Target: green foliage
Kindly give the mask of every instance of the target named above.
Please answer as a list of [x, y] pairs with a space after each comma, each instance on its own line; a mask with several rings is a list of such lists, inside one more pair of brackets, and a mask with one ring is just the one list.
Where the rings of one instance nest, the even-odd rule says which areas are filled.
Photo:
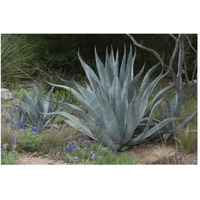
[[24, 79], [31, 78], [31, 75], [35, 72], [35, 68], [30, 68], [28, 64], [33, 55], [32, 48], [25, 40], [25, 37], [22, 35], [7, 34], [3, 34], [2, 36], [1, 34], [1, 73], [2, 81], [5, 83], [11, 81], [11, 82], [15, 79]]
[[178, 141], [181, 145], [182, 149], [185, 154], [189, 154], [191, 151], [193, 147], [196, 140], [197, 140], [197, 136], [196, 131], [194, 132], [195, 131], [191, 131], [190, 132], [189, 127], [187, 127], [186, 130], [180, 129], [176, 132], [178, 132]]
[[125, 164], [127, 165], [132, 164], [136, 164], [135, 159], [135, 158], [131, 156], [127, 153], [119, 153], [115, 150], [113, 151], [108, 148], [110, 147], [105, 147], [101, 144], [96, 142], [97, 143], [90, 143], [86, 140], [78, 143], [70, 141], [66, 148], [63, 149], [62, 155], [62, 159], [66, 162], [70, 164], [91, 164], [104, 165], [104, 164], [108, 165]]
[[84, 122], [68, 113], [62, 112], [53, 112], [52, 115], [61, 115], [68, 118], [67, 123], [80, 131], [85, 132], [88, 136], [101, 142], [106, 146], [108, 146], [114, 149], [123, 149], [123, 146], [127, 146], [137, 144], [145, 141], [156, 133], [159, 137], [161, 129], [173, 121], [173, 118], [169, 118], [165, 120], [161, 121], [153, 119], [153, 115], [154, 111], [162, 101], [161, 96], [173, 86], [166, 87], [158, 92], [153, 99], [149, 107], [147, 108], [149, 97], [157, 83], [164, 77], [167, 76], [161, 74], [155, 79], [149, 83], [150, 76], [158, 66], [158, 64], [151, 68], [145, 75], [141, 85], [139, 91], [136, 90], [138, 81], [144, 70], [144, 66], [137, 75], [134, 75], [134, 63], [136, 55], [132, 56], [132, 48], [130, 45], [130, 51], [126, 63], [126, 49], [124, 50], [124, 54], [120, 70], [119, 70], [118, 51], [115, 58], [113, 50], [112, 49], [110, 55], [106, 51], [105, 67], [98, 56], [95, 48], [96, 64], [99, 78], [94, 72], [82, 59], [79, 54], [79, 58], [88, 79], [90, 85], [86, 84], [86, 88], [85, 88], [76, 82], [73, 82], [81, 94], [81, 95], [75, 90], [72, 87], [54, 84], [51, 85], [69, 90], [89, 113], [89, 115], [77, 106], [67, 103], [62, 103], [62, 107], [79, 115], [80, 115]]
[[4, 165], [13, 165], [17, 164], [17, 160], [19, 156], [19, 155], [15, 150], [16, 146], [14, 145], [12, 146], [12, 150], [8, 150], [8, 145], [9, 144], [5, 143], [1, 145], [1, 164]]
[[69, 136], [68, 132], [59, 130], [58, 132], [58, 129], [50, 128], [52, 129], [45, 130], [42, 134], [42, 139], [40, 147], [40, 152], [42, 152], [44, 154], [49, 154], [53, 156], [60, 156], [58, 155], [66, 145], [66, 141], [70, 138], [67, 137]]
[[17, 145], [17, 149], [20, 151], [26, 151], [33, 152], [38, 151], [42, 140], [42, 135], [32, 130], [28, 129], [25, 130], [21, 129], [20, 128], [19, 132], [16, 137], [18, 142]]

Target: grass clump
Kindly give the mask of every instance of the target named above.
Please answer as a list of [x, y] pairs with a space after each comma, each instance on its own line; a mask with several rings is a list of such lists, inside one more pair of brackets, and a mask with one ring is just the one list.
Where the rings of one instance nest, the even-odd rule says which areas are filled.
[[181, 146], [183, 151], [185, 154], [189, 154], [191, 152], [193, 147], [194, 147], [194, 144], [197, 139], [197, 134], [195, 132], [197, 131], [191, 131], [190, 132], [189, 127], [187, 127], [186, 130], [179, 130], [178, 132], [178, 136], [177, 134], [178, 138], [177, 139]]

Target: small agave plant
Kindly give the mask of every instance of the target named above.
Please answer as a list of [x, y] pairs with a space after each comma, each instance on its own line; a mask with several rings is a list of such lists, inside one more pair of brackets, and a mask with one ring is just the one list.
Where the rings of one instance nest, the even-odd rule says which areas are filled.
[[27, 111], [23, 109], [21, 105], [21, 101], [19, 104], [20, 105], [10, 104], [10, 109], [7, 109], [3, 107], [3, 108], [5, 111], [5, 116], [9, 122], [9, 123], [14, 124], [18, 123], [16, 122], [24, 121], [25, 124], [27, 124], [29, 120], [29, 118], [26, 112]]
[[153, 136], [162, 134], [162, 128], [173, 122], [174, 118], [168, 118], [161, 121], [153, 118], [153, 113], [162, 101], [162, 95], [171, 88], [174, 86], [172, 85], [164, 88], [155, 95], [149, 107], [148, 104], [148, 99], [157, 83], [167, 74], [161, 74], [154, 80], [150, 83], [150, 76], [159, 65], [159, 63], [154, 66], [146, 73], [138, 91], [136, 89], [139, 80], [144, 70], [145, 64], [139, 73], [135, 75], [134, 70], [134, 64], [136, 53], [132, 56], [132, 48], [130, 45], [130, 51], [126, 62], [126, 48], [125, 48], [123, 57], [120, 68], [118, 58], [118, 50], [115, 57], [112, 48], [110, 56], [106, 51], [105, 67], [100, 59], [95, 49], [96, 66], [97, 66], [98, 75], [84, 62], [79, 53], [78, 56], [88, 79], [89, 85], [86, 82], [86, 88], [73, 81], [74, 86], [80, 91], [78, 92], [73, 88], [68, 86], [52, 84], [51, 85], [69, 90], [88, 112], [88, 114], [80, 108], [67, 102], [62, 103], [63, 108], [73, 112], [82, 116], [82, 120], [66, 112], [54, 112], [49, 114], [55, 115], [56, 114], [61, 115], [67, 118], [67, 123], [86, 134], [90, 137], [99, 141], [113, 149], [124, 149], [128, 146], [144, 142]]
[[[175, 94], [171, 102], [170, 102], [166, 99], [165, 98], [166, 113], [164, 114], [163, 110], [160, 104], [159, 106], [159, 108], [160, 115], [162, 120], [169, 118], [175, 117], [176, 118], [180, 118], [182, 102], [182, 94], [175, 93]], [[169, 137], [178, 130], [179, 130], [185, 126], [187, 124], [197, 115], [197, 111], [195, 111], [195, 112], [186, 118], [179, 124], [175, 121], [174, 121], [166, 126], [165, 129], [166, 133], [163, 136], [164, 142], [166, 142]]]
[[41, 130], [53, 123], [55, 116], [47, 116], [47, 113], [54, 111], [59, 111], [61, 110], [59, 105], [55, 106], [50, 100], [51, 100], [51, 96], [54, 88], [52, 86], [52, 88], [47, 95], [46, 98], [43, 98], [41, 93], [41, 89], [39, 89], [35, 86], [34, 85], [33, 91], [33, 95], [31, 96], [28, 91], [22, 88], [23, 98], [24, 96], [25, 101], [22, 101], [18, 99], [14, 99], [20, 104], [17, 107], [15, 104], [15, 110], [11, 107], [11, 109], [6, 111], [8, 112], [7, 117], [8, 116], [17, 115], [14, 111], [17, 110], [19, 114], [17, 114], [21, 117], [16, 118], [15, 122], [19, 122], [19, 121], [23, 120], [25, 124], [29, 122], [33, 125], [37, 127]]

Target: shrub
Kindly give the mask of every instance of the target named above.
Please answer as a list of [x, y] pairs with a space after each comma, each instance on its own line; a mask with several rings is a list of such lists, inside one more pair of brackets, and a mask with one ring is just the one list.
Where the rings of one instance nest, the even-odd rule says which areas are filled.
[[28, 151], [33, 152], [38, 151], [42, 140], [42, 136], [39, 132], [37, 128], [38, 127], [31, 127], [31, 130], [30, 128], [25, 130], [24, 129], [20, 129], [16, 137], [18, 142], [17, 147], [18, 150], [21, 151]]
[[86, 88], [85, 88], [76, 82], [73, 82], [81, 94], [80, 94], [71, 87], [61, 85], [51, 84], [51, 85], [69, 90], [89, 113], [88, 114], [83, 110], [76, 106], [66, 102], [62, 103], [62, 107], [81, 116], [81, 120], [66, 112], [54, 112], [49, 114], [54, 115], [61, 115], [68, 118], [67, 122], [76, 129], [85, 133], [90, 137], [99, 141], [113, 149], [124, 149], [128, 146], [144, 142], [156, 136], [159, 137], [165, 132], [161, 129], [172, 122], [174, 118], [165, 119], [161, 121], [157, 119], [153, 119], [153, 115], [154, 111], [162, 101], [161, 96], [173, 86], [166, 87], [157, 93], [153, 99], [149, 107], [147, 107], [149, 97], [157, 83], [168, 73], [162, 75], [162, 73], [154, 80], [149, 83], [150, 76], [159, 65], [159, 63], [150, 69], [145, 75], [141, 85], [139, 91], [136, 90], [138, 81], [144, 70], [145, 65], [138, 74], [134, 76], [134, 63], [136, 55], [132, 56], [132, 49], [130, 45], [130, 51], [126, 63], [126, 48], [125, 50], [119, 73], [118, 51], [115, 59], [113, 49], [110, 55], [106, 51], [105, 67], [98, 56], [95, 49], [95, 53], [97, 69], [99, 78], [94, 72], [83, 60], [80, 55], [78, 55], [87, 77], [89, 81], [90, 85], [86, 84]]

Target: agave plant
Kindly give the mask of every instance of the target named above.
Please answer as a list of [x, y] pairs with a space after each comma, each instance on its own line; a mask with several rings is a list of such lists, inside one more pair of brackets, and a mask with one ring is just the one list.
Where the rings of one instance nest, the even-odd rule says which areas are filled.
[[24, 121], [25, 124], [27, 124], [29, 120], [29, 118], [26, 112], [27, 111], [23, 109], [21, 105], [21, 101], [19, 104], [19, 105], [12, 104], [10, 105], [10, 109], [7, 109], [3, 107], [3, 108], [5, 111], [5, 116], [10, 123], [12, 124], [16, 124], [17, 122]]
[[162, 134], [161, 132], [162, 128], [172, 122], [175, 118], [168, 118], [160, 121], [153, 118], [153, 114], [155, 110], [162, 101], [161, 97], [168, 90], [174, 86], [172, 85], [164, 88], [157, 93], [153, 99], [149, 107], [147, 107], [149, 97], [157, 83], [167, 74], [161, 74], [154, 80], [150, 82], [150, 76], [159, 65], [159, 63], [154, 66], [146, 73], [138, 91], [137, 90], [138, 81], [144, 71], [145, 65], [142, 68], [139, 73], [135, 75], [134, 70], [134, 64], [136, 53], [132, 56], [132, 48], [130, 45], [130, 51], [126, 62], [126, 47], [125, 49], [120, 69], [119, 70], [118, 50], [115, 57], [112, 48], [110, 56], [106, 50], [105, 67], [100, 59], [95, 48], [96, 67], [97, 65], [98, 77], [95, 73], [82, 59], [78, 52], [78, 56], [88, 79], [89, 85], [86, 82], [86, 88], [73, 81], [74, 86], [80, 91], [78, 93], [74, 88], [67, 86], [48, 83], [54, 86], [66, 89], [72, 92], [75, 97], [89, 113], [88, 114], [83, 110], [76, 106], [63, 101], [62, 106], [67, 109], [82, 116], [83, 120], [81, 120], [71, 114], [64, 112], [57, 112], [49, 113], [53, 115], [57, 114], [66, 117], [69, 124], [79, 130], [91, 137], [114, 149], [121, 149], [127, 146], [137, 144], [146, 140], [154, 135]]
[[46, 98], [43, 98], [41, 92], [41, 87], [38, 91], [38, 88], [35, 86], [34, 85], [32, 97], [29, 93], [29, 92], [22, 88], [22, 91], [25, 102], [16, 99], [24, 110], [25, 110], [29, 118], [31, 124], [39, 128], [39, 130], [41, 130], [53, 123], [55, 116], [47, 116], [48, 111], [49, 112], [56, 111], [60, 111], [60, 106], [58, 105], [54, 106], [56, 105], [51, 101], [51, 96], [54, 88], [52, 86], [52, 88], [47, 95]]
[[[160, 104], [159, 106], [159, 108], [160, 115], [162, 120], [169, 118], [175, 117], [176, 118], [180, 118], [182, 102], [182, 94], [180, 93], [175, 93], [175, 94], [171, 102], [169, 102], [166, 98], [165, 100], [166, 112], [165, 116], [163, 110]], [[165, 129], [166, 133], [163, 136], [164, 142], [166, 142], [169, 137], [170, 137], [172, 133], [176, 133], [177, 128], [178, 130], [185, 126], [187, 124], [197, 115], [197, 111], [194, 112], [194, 113], [186, 118], [179, 124], [175, 121], [174, 121], [166, 126]]]

